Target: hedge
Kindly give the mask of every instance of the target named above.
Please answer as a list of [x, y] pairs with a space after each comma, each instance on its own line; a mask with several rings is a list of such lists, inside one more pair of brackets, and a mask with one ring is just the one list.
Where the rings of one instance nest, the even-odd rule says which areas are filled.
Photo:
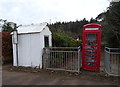
[[2, 57], [3, 63], [12, 62], [12, 35], [11, 37], [10, 32], [2, 32]]

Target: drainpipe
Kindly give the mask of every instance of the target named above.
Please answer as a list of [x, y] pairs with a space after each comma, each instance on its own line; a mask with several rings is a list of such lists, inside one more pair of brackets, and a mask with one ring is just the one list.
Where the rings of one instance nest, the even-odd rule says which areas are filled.
[[18, 62], [19, 64], [18, 59], [18, 33], [17, 29], [19, 26], [23, 26], [21, 25], [17, 26], [17, 24], [12, 22], [10, 22], [10, 25], [14, 31], [13, 30], [13, 34], [12, 43], [14, 44], [15, 56], [14, 55], [15, 59], [14, 57], [15, 62], [14, 60], [15, 64], [13, 65], [18, 66], [19, 65]]
[[[18, 66], [18, 37], [17, 33], [18, 35], [16, 28], [13, 32], [13, 42], [15, 49], [14, 47], [15, 53], [15, 55], [16, 61], [13, 62], [16, 62], [15, 66]], [[15, 60], [15, 59], [14, 58], [14, 60]]]

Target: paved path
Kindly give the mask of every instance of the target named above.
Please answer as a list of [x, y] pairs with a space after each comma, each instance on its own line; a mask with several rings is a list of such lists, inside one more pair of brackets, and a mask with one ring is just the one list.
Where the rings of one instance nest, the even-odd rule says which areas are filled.
[[47, 72], [48, 71], [41, 72], [43, 71], [39, 72], [33, 72], [35, 73], [27, 72], [19, 71], [15, 71], [11, 70], [13, 71], [7, 70], [9, 69], [5, 67], [7, 66], [3, 66], [3, 85], [114, 85], [118, 84], [116, 82], [117, 79], [116, 78], [112, 79], [108, 78], [108, 77], [96, 75], [96, 76], [93, 74], [90, 73], [94, 73], [96, 72], [89, 72], [89, 73], [87, 72], [81, 73], [80, 75], [72, 76], [71, 74], [67, 75], [63, 73], [65, 72], [61, 73], [57, 73], [49, 71]]

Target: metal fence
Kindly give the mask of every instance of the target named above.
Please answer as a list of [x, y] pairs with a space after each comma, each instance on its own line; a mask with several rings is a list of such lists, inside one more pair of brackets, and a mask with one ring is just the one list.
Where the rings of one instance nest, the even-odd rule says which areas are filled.
[[49, 48], [44, 48], [43, 53], [43, 68], [46, 69], [57, 70], [61, 70], [73, 72], [79, 72], [80, 70], [81, 65], [80, 58], [80, 47], [51, 47]]
[[104, 60], [105, 64], [104, 62], [105, 66], [104, 64], [105, 71], [108, 75], [113, 76], [120, 76], [120, 67], [119, 69], [120, 63], [120, 48], [111, 48], [105, 47], [105, 62]]

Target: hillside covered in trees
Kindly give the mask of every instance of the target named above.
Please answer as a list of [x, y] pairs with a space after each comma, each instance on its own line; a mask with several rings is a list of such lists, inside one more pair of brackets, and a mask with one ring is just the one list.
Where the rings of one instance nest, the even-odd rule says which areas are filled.
[[95, 19], [91, 18], [90, 21], [85, 19], [85, 18], [81, 20], [77, 20], [72, 22], [73, 21], [67, 22], [57, 22], [53, 24], [50, 24], [49, 26], [51, 30], [53, 33], [56, 32], [63, 31], [61, 32], [65, 33], [70, 36], [74, 38], [76, 38], [80, 37], [80, 36], [82, 32], [82, 26], [86, 24], [93, 23], [97, 23], [99, 22]]

